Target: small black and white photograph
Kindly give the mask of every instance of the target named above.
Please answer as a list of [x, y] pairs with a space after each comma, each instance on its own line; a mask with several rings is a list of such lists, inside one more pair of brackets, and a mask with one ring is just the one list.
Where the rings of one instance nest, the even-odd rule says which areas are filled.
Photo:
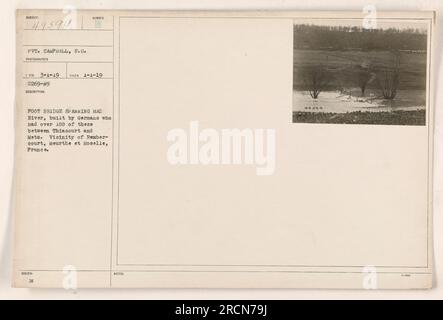
[[388, 125], [409, 125], [426, 126], [428, 38], [428, 23], [415, 20], [377, 21], [376, 27], [364, 28], [361, 20], [320, 20], [294, 24], [293, 59], [293, 123], [365, 124]]

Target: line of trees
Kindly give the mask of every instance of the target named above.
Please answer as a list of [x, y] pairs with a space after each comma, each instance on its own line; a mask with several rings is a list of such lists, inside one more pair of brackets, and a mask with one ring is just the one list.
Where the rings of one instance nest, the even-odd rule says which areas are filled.
[[392, 28], [386, 29], [365, 29], [361, 27], [337, 26], [324, 26], [302, 24], [298, 25], [294, 25], [294, 48], [301, 49], [321, 49], [342, 50], [349, 49], [372, 50], [426, 50], [427, 46], [427, 39], [426, 32], [417, 28], [401, 29]]
[[417, 28], [405, 28], [401, 29], [397, 28], [392, 28], [394, 27], [384, 29], [378, 28], [374, 28], [368, 29], [361, 26], [329, 26], [325, 25], [303, 24], [294, 24], [294, 31], [316, 30], [325, 32], [326, 31], [356, 32], [381, 33], [405, 33], [426, 34], [425, 30]]

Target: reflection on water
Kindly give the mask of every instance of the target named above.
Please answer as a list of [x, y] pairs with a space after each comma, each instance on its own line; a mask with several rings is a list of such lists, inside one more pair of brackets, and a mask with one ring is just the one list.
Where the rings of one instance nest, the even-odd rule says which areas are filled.
[[343, 93], [336, 91], [329, 91], [321, 92], [318, 99], [313, 99], [307, 91], [293, 91], [293, 111], [320, 112], [326, 112], [341, 113], [357, 111], [369, 111], [373, 112], [403, 110], [425, 110], [426, 101], [425, 90], [399, 90], [394, 100], [386, 100], [381, 97], [379, 91], [367, 91], [364, 97], [358, 96], [360, 90], [356, 89], [349, 92]]

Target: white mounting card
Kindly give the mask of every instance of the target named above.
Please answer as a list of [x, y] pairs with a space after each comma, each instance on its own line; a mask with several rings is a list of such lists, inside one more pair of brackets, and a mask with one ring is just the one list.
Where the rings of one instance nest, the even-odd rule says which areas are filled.
[[357, 12], [189, 11], [104, 11], [17, 10], [15, 229], [13, 287], [215, 288], [432, 288], [432, 233], [433, 85], [432, 63], [434, 12], [380, 12], [370, 15]]

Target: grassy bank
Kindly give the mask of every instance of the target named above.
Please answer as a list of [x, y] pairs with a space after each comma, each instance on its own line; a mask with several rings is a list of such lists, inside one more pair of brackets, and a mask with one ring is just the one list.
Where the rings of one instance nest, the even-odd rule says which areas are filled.
[[343, 124], [369, 124], [392, 125], [426, 125], [426, 114], [425, 110], [415, 110], [413, 111], [403, 111], [381, 112], [364, 112], [360, 111], [343, 113], [331, 113], [315, 112], [293, 111], [293, 123], [320, 123]]

